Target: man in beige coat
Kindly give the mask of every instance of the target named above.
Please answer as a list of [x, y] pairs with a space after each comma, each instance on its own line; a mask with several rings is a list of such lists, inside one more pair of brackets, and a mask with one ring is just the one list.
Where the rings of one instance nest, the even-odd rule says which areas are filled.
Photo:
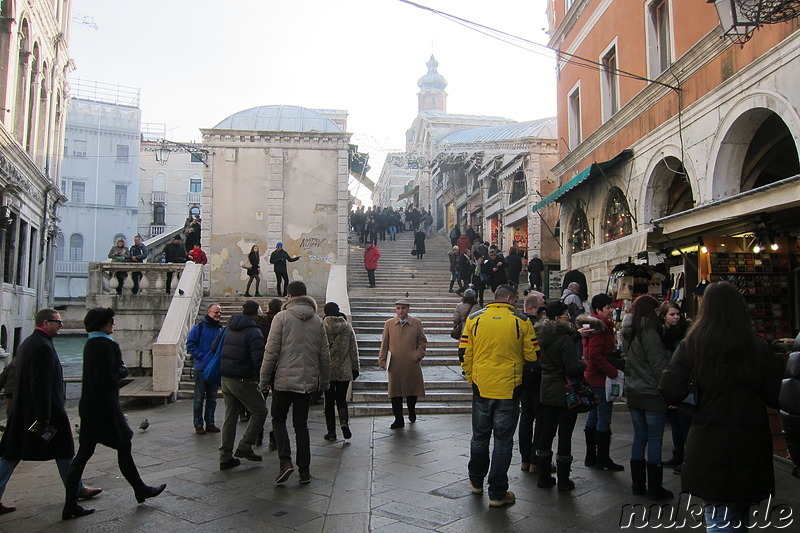
[[388, 371], [388, 391], [395, 420], [390, 427], [394, 429], [403, 427], [402, 399], [406, 396], [409, 421], [413, 424], [416, 420], [415, 405], [418, 397], [425, 394], [423, 376], [420, 363], [425, 355], [427, 341], [420, 319], [407, 315], [411, 304], [406, 300], [398, 300], [395, 304], [397, 316], [385, 321], [379, 357], [379, 367]]

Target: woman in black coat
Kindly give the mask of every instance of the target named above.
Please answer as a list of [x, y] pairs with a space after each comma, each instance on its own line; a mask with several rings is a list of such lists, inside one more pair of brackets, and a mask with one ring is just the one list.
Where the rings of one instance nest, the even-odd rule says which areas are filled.
[[99, 307], [89, 311], [83, 321], [90, 335], [84, 348], [82, 390], [79, 406], [81, 420], [81, 431], [79, 437], [79, 449], [70, 467], [66, 484], [66, 499], [62, 514], [62, 520], [89, 514], [94, 510], [84, 508], [77, 503], [77, 494], [79, 482], [86, 464], [93, 454], [98, 443], [117, 450], [120, 471], [134, 490], [137, 501], [141, 503], [147, 499], [158, 495], [165, 489], [166, 483], [156, 487], [146, 485], [141, 478], [131, 455], [131, 439], [133, 434], [126, 421], [119, 402], [119, 380], [127, 375], [127, 369], [123, 364], [120, 347], [110, 336], [114, 329], [113, 309]]
[[[759, 503], [775, 492], [771, 435], [766, 406], [776, 408], [783, 369], [767, 343], [755, 335], [743, 298], [734, 286], [726, 282], [708, 284], [697, 319], [684, 340], [678, 347], [662, 376], [659, 389], [668, 403], [677, 404], [684, 400], [693, 381], [696, 401], [694, 415], [686, 444], [681, 480], [682, 490], [703, 499], [707, 527], [742, 518], [750, 504]], [[722, 516], [727, 509], [727, 519]]]
[[421, 259], [426, 252], [425, 244], [426, 233], [422, 230], [415, 232], [414, 243], [414, 248], [416, 251], [417, 259]]
[[255, 296], [257, 297], [261, 296], [259, 291], [260, 279], [260, 259], [259, 248], [257, 245], [253, 245], [247, 257], [247, 261], [250, 266], [246, 271], [246, 272], [249, 277], [246, 289], [245, 296], [250, 297], [250, 288], [253, 281], [255, 281]]
[[573, 490], [576, 486], [569, 476], [572, 461], [571, 440], [578, 413], [568, 408], [564, 390], [566, 378], [581, 379], [586, 368], [584, 363], [576, 359], [574, 347], [577, 335], [569, 319], [567, 305], [560, 301], [550, 302], [547, 308], [547, 319], [535, 325], [536, 336], [540, 345], [539, 361], [542, 372], [540, 390], [540, 398], [542, 409], [542, 428], [536, 456], [538, 469], [537, 487], [542, 488], [549, 488], [556, 484], [556, 480], [551, 476], [552, 448], [553, 441], [558, 433], [557, 459], [557, 489], [562, 492]]

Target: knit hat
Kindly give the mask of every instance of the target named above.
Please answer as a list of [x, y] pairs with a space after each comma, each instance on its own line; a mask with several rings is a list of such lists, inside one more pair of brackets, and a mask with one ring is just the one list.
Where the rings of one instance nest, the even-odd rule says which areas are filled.
[[85, 328], [87, 332], [91, 332], [100, 331], [104, 326], [110, 322], [115, 315], [114, 311], [110, 308], [98, 307], [88, 311], [84, 319]]
[[276, 245], [276, 247], [283, 247], [283, 243], [282, 242], [278, 242]]
[[324, 307], [324, 316], [342, 316], [340, 309], [337, 303], [333, 302], [327, 302]]
[[463, 298], [473, 298], [473, 299], [477, 297], [477, 295], [475, 291], [471, 289], [466, 289], [463, 293]]

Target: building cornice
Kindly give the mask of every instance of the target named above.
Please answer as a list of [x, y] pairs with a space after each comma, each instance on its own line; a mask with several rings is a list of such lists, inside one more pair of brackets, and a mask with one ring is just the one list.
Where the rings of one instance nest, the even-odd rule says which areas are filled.
[[[553, 173], [560, 176], [576, 166], [609, 141], [621, 130], [639, 118], [655, 105], [672, 93], [672, 89], [658, 83], [650, 83], [631, 100], [616, 114], [593, 132], [563, 159], [552, 168]], [[684, 82], [692, 77], [719, 55], [730, 47], [731, 43], [723, 37], [721, 28], [717, 26], [654, 81], [669, 85], [676, 85], [676, 77]], [[621, 145], [620, 150], [630, 147]]]

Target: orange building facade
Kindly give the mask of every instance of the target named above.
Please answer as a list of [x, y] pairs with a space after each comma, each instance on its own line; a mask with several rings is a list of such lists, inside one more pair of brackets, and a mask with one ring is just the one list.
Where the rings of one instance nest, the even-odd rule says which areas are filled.
[[[669, 0], [551, 0], [548, 4], [551, 45], [557, 52], [558, 121], [560, 162], [552, 169], [561, 188], [535, 205], [533, 211], [558, 212], [563, 268], [580, 270], [586, 275], [591, 295], [608, 290], [613, 268], [641, 256], [673, 277], [680, 273], [689, 291], [701, 279], [715, 280], [738, 274], [744, 286], [755, 280], [755, 272], [721, 270], [721, 261], [775, 261], [778, 286], [788, 292], [783, 302], [791, 308], [791, 313], [780, 313], [779, 326], [766, 328], [773, 337], [797, 332], [798, 303], [788, 299], [797, 283], [797, 237], [800, 232], [800, 167], [797, 154], [800, 141], [800, 64], [800, 36], [798, 20], [761, 27], [743, 47], [724, 36], [714, 4], [697, 1]], [[753, 251], [770, 245], [771, 258]], [[703, 240], [708, 252], [699, 251], [698, 240]]]

